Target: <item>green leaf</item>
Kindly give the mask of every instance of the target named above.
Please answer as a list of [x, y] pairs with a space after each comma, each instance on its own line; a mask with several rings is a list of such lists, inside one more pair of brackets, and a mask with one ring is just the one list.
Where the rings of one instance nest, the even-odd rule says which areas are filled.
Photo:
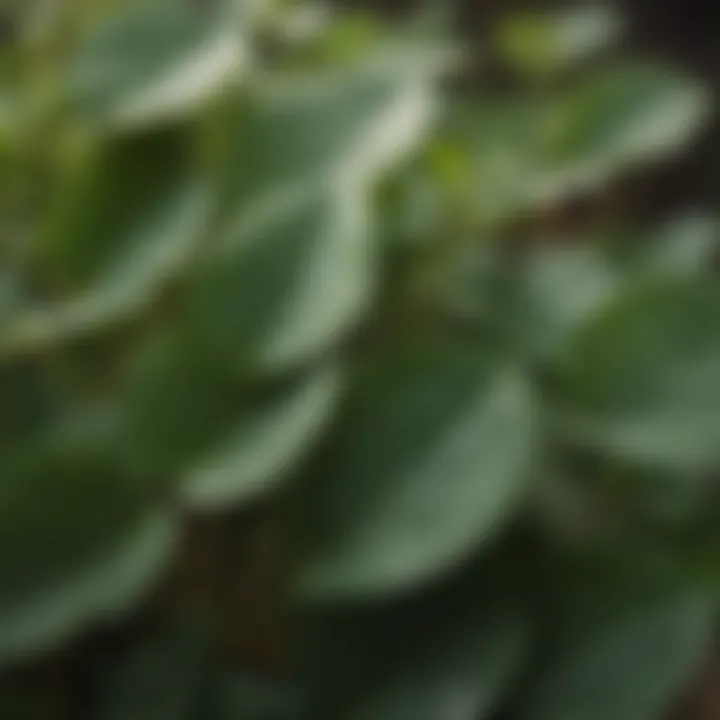
[[227, 431], [243, 408], [243, 388], [213, 363], [177, 329], [170, 328], [141, 345], [131, 360], [122, 383], [120, 395], [120, 456], [118, 462], [135, 476], [177, 482], [188, 467], [212, 447], [218, 436]]
[[546, 107], [535, 98], [525, 97], [500, 98], [487, 96], [476, 99], [460, 110], [457, 120], [461, 157], [467, 156], [469, 164], [469, 181], [472, 203], [470, 210], [484, 230], [513, 219], [533, 205], [534, 178], [542, 167], [540, 151], [544, 136]]
[[608, 253], [595, 242], [566, 246], [562, 245], [539, 249], [530, 256], [523, 271], [519, 323], [523, 343], [533, 353], [544, 359], [557, 359], [563, 357], [576, 331], [602, 312], [625, 286], [624, 277], [619, 268], [614, 266]]
[[254, 107], [245, 110], [229, 170], [230, 197], [250, 206], [260, 201], [274, 203], [277, 199], [300, 188], [358, 181], [373, 181], [381, 172], [391, 169], [417, 148], [427, 132], [435, 115], [436, 104], [430, 79], [437, 73], [436, 62], [402, 50], [380, 53], [372, 61], [343, 70], [288, 79], [266, 78], [258, 90]]
[[354, 187], [340, 187], [322, 194], [300, 195], [273, 208], [265, 215], [248, 218], [243, 215], [213, 254], [198, 268], [188, 307], [189, 321], [193, 332], [204, 347], [234, 368], [275, 372], [284, 371], [331, 347], [360, 319], [372, 297], [375, 273], [374, 245], [369, 225], [369, 211], [364, 194]]
[[222, 0], [199, 3], [174, 0], [136, 0], [122, 5], [93, 29], [73, 58], [68, 71], [68, 86], [70, 97], [90, 120], [122, 129], [155, 124], [186, 114], [215, 96], [222, 87], [233, 84], [247, 63], [245, 42], [235, 3]]
[[356, 400], [328, 452], [326, 462], [312, 473], [312, 481], [302, 488], [300, 530], [305, 533], [306, 559], [301, 591], [314, 600], [380, 595], [401, 591], [444, 574], [496, 534], [521, 501], [527, 487], [537, 432], [535, 407], [524, 378], [510, 368], [501, 369], [487, 359], [480, 348], [460, 346], [451, 341], [445, 344], [410, 347], [386, 364], [379, 364], [358, 387]]
[[483, 720], [491, 716], [523, 658], [527, 642], [525, 625], [510, 614], [497, 612], [491, 616], [453, 618], [440, 636], [422, 645], [420, 651], [409, 654], [390, 671], [375, 687], [369, 688], [348, 715], [349, 720]]
[[211, 204], [208, 189], [188, 155], [188, 135], [183, 132], [160, 132], [117, 141], [84, 162], [61, 194], [58, 212], [50, 221], [46, 236], [38, 251], [37, 264], [64, 291], [57, 300], [44, 302], [21, 313], [8, 326], [0, 343], [0, 352], [13, 353], [29, 350], [36, 351], [101, 330], [146, 311], [170, 281], [181, 273], [197, 249], [208, 222]]
[[551, 126], [545, 150], [546, 168], [537, 178], [535, 192], [538, 197], [551, 198], [569, 189], [575, 191], [595, 188], [616, 173], [627, 171], [645, 162], [663, 158], [683, 148], [699, 129], [708, 115], [709, 105], [707, 91], [689, 78], [660, 66], [635, 63], [608, 68], [585, 80], [556, 105], [550, 116]]
[[37, 653], [63, 641], [89, 623], [113, 616], [131, 607], [149, 588], [170, 557], [176, 537], [176, 525], [169, 515], [141, 508], [137, 494], [107, 463], [107, 458], [94, 457], [99, 446], [98, 438], [82, 433], [72, 441], [56, 439], [49, 447], [35, 445], [33, 450], [3, 453], [0, 514], [0, 658], [14, 659]]
[[627, 460], [678, 469], [704, 469], [720, 458], [720, 384], [717, 369], [720, 358], [720, 292], [714, 280], [687, 279], [657, 283], [624, 293], [594, 322], [582, 328], [574, 340], [569, 354], [567, 384], [573, 408], [571, 432], [586, 442]]
[[508, 63], [530, 78], [551, 76], [571, 68], [574, 64], [591, 57], [613, 45], [618, 37], [621, 26], [619, 15], [606, 5], [585, 5], [549, 12], [526, 12], [512, 15], [501, 25], [498, 35], [500, 53]]
[[694, 212], [674, 218], [649, 233], [637, 260], [640, 272], [648, 275], [660, 277], [679, 277], [696, 276], [712, 272], [720, 243], [720, 226], [716, 218]]
[[183, 488], [184, 499], [193, 507], [206, 510], [226, 507], [268, 490], [277, 484], [314, 444], [327, 424], [338, 396], [339, 380], [337, 371], [323, 368], [292, 387], [248, 407], [234, 423], [233, 431], [187, 475]]
[[691, 679], [709, 648], [712, 636], [713, 616], [711, 603], [701, 598], [688, 596], [677, 599], [661, 600], [614, 612], [567, 643], [567, 647], [551, 662], [546, 661], [546, 670], [527, 704], [524, 720], [635, 720], [654, 720], [661, 717]]

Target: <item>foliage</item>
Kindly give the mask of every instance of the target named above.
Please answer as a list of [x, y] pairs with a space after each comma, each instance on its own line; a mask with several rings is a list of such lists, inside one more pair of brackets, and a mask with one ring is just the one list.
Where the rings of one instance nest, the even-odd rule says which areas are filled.
[[[502, 713], [523, 720], [659, 719], [698, 668], [713, 641], [720, 555], [714, 473], [720, 460], [720, 291], [712, 270], [718, 228], [711, 216], [660, 217], [648, 231], [619, 211], [569, 226], [565, 208], [581, 199], [604, 203], [617, 181], [683, 150], [702, 126], [711, 104], [704, 88], [675, 69], [610, 53], [622, 24], [603, 7], [508, 17], [489, 52], [506, 75], [503, 86], [467, 81], [468, 56], [436, 13], [392, 29], [375, 20], [286, 3], [148, 1], [123, 3], [31, 4], [18, 18], [17, 39], [1, 52], [0, 140], [0, 660], [9, 669], [0, 687], [2, 717], [59, 717], [35, 676], [16, 669], [146, 612], [140, 629], [91, 649], [92, 718], [164, 720], [321, 717], [360, 720], [476, 720]], [[283, 625], [284, 669], [266, 679], [251, 652], [232, 650], [223, 604], [245, 637], [264, 605], [276, 608], [270, 625]], [[280, 600], [256, 593], [235, 605], [241, 553], [255, 553], [283, 577]], [[229, 558], [234, 580], [220, 581], [222, 601], [194, 601], [215, 581], [196, 569], [180, 581], [194, 552], [203, 568], [219, 553]], [[282, 560], [242, 537], [258, 516], [291, 550]], [[192, 529], [198, 520], [218, 528], [219, 543], [203, 550]]]

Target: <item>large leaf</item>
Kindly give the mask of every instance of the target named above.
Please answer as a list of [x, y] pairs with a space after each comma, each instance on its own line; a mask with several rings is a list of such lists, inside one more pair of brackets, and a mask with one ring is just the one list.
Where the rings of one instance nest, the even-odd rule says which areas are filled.
[[266, 202], [294, 189], [311, 185], [374, 179], [379, 172], [392, 167], [418, 146], [433, 121], [436, 105], [430, 80], [437, 71], [435, 63], [409, 52], [380, 52], [376, 59], [348, 69], [285, 80], [269, 77], [258, 89], [258, 97], [253, 107], [245, 111], [237, 139], [230, 171], [231, 195], [247, 203]]
[[208, 222], [211, 196], [190, 156], [188, 133], [180, 132], [156, 132], [117, 141], [81, 160], [75, 174], [61, 190], [58, 211], [50, 221], [36, 260], [41, 269], [63, 292], [57, 300], [39, 304], [18, 315], [5, 330], [0, 346], [5, 352], [44, 348], [59, 342], [98, 330], [146, 310], [170, 280], [180, 273], [196, 250]]
[[604, 619], [574, 636], [554, 660], [546, 665], [546, 669], [536, 689], [530, 696], [523, 717], [527, 720], [654, 720], [663, 716], [669, 705], [685, 687], [698, 667], [710, 645], [713, 625], [711, 603], [701, 598], [687, 596], [644, 603], [608, 614]]
[[247, 62], [245, 43], [235, 3], [221, 0], [200, 3], [175, 0], [135, 0], [121, 5], [91, 31], [70, 64], [68, 81], [71, 97], [92, 120], [118, 127], [133, 127], [155, 123], [184, 114], [210, 98], [223, 86], [233, 82]]
[[[0, 493], [0, 657], [14, 657], [36, 652], [67, 637], [89, 622], [130, 607], [150, 585], [167, 560], [174, 543], [176, 529], [171, 517], [142, 508], [138, 494], [108, 463], [99, 431], [103, 426], [97, 419], [69, 426], [51, 440], [2, 453]], [[81, 427], [91, 421], [92, 427]]]
[[242, 501], [274, 486], [312, 446], [326, 425], [338, 395], [339, 377], [335, 370], [322, 369], [298, 383], [246, 408], [241, 417], [234, 421], [232, 432], [187, 475], [183, 490], [186, 501], [194, 507], [205, 509], [221, 508]]
[[302, 530], [306, 532], [307, 556], [301, 587], [310, 597], [327, 599], [395, 593], [443, 574], [495, 534], [510, 517], [523, 496], [534, 454], [537, 428], [534, 405], [524, 379], [510, 368], [501, 369], [486, 359], [480, 349], [450, 343], [409, 348], [386, 364], [380, 363], [359, 386], [355, 402], [322, 466], [314, 472], [312, 482], [302, 489]]
[[190, 323], [199, 340], [206, 348], [235, 367], [277, 371], [284, 370], [330, 347], [359, 319], [372, 295], [374, 272], [374, 245], [369, 226], [369, 212], [364, 195], [358, 188], [344, 186], [322, 194], [301, 194], [274, 208], [264, 216], [243, 217], [203, 266], [199, 267], [189, 303]]
[[720, 384], [717, 370], [720, 359], [720, 291], [714, 280], [673, 280], [638, 288], [623, 294], [594, 322], [589, 324], [576, 336], [569, 355], [568, 382], [575, 412], [570, 430], [587, 442], [630, 460], [687, 469], [701, 469], [720, 460]]

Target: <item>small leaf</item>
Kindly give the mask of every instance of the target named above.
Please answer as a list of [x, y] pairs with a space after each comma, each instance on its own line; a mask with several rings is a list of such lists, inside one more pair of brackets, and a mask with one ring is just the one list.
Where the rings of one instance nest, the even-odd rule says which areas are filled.
[[523, 274], [521, 317], [521, 328], [523, 344], [527, 344], [533, 353], [538, 353], [541, 357], [557, 359], [565, 353], [575, 332], [602, 312], [625, 286], [624, 277], [619, 268], [614, 267], [608, 254], [597, 242], [545, 248], [538, 250], [530, 256]]
[[565, 650], [552, 662], [546, 661], [546, 671], [529, 699], [524, 720], [635, 720], [656, 720], [664, 713], [691, 679], [709, 648], [713, 632], [712, 608], [708, 601], [694, 597], [681, 597], [642, 605], [615, 613], [569, 642]]
[[92, 31], [73, 59], [69, 71], [69, 91], [72, 98], [89, 118], [119, 128], [145, 126], [181, 116], [201, 105], [237, 78], [247, 62], [245, 43], [232, 3], [221, 0], [199, 3], [174, 0], [136, 0], [121, 6]]
[[640, 272], [659, 277], [680, 277], [695, 276], [711, 272], [720, 247], [720, 226], [715, 218], [699, 214], [689, 214], [674, 218], [650, 233], [642, 248], [641, 256], [638, 260]]
[[187, 477], [183, 489], [185, 500], [195, 508], [214, 509], [238, 503], [261, 492], [272, 488], [308, 450], [326, 425], [338, 394], [339, 385], [337, 372], [323, 369], [300, 382], [288, 392], [276, 393], [269, 399], [248, 408], [234, 424], [234, 430]]
[[607, 69], [586, 80], [557, 104], [551, 115], [552, 125], [546, 148], [546, 169], [537, 179], [536, 194], [540, 197], [551, 197], [568, 189], [575, 190], [594, 189], [616, 173], [627, 171], [645, 162], [663, 158], [683, 148], [699, 129], [708, 115], [709, 105], [707, 91], [689, 78], [658, 66], [627, 64]]
[[610, 7], [601, 5], [584, 5], [552, 12], [525, 12], [510, 16], [501, 26], [499, 33], [499, 45], [502, 56], [514, 67], [531, 78], [551, 76], [570, 68], [576, 63], [591, 57], [613, 45], [619, 34], [621, 26], [620, 18]]
[[374, 244], [370, 235], [369, 212], [364, 196], [354, 188], [341, 187], [322, 195], [301, 195], [275, 208], [264, 217], [242, 218], [237, 227], [232, 228], [219, 248], [197, 271], [197, 277], [189, 302], [190, 323], [198, 340], [207, 350], [233, 367], [272, 372], [284, 371], [329, 348], [357, 322], [367, 307], [372, 295], [374, 280]]
[[458, 136], [467, 154], [469, 163], [469, 181], [472, 203], [470, 210], [485, 230], [512, 219], [529, 208], [533, 202], [534, 178], [542, 167], [540, 153], [546, 108], [534, 98], [526, 97], [511, 98], [481, 97], [471, 103], [458, 114]]
[[567, 380], [574, 414], [570, 431], [586, 442], [627, 460], [688, 470], [706, 468], [720, 459], [720, 386], [717, 369], [720, 362], [720, 291], [714, 281], [690, 278], [656, 283], [624, 293], [593, 322], [582, 329], [575, 338], [569, 355]]
[[524, 379], [509, 368], [501, 372], [476, 348], [450, 344], [412, 347], [385, 366], [376, 367], [358, 389], [354, 406], [331, 446], [327, 460], [312, 475], [312, 482], [302, 488], [300, 530], [306, 534], [306, 562], [301, 589], [313, 600], [379, 595], [401, 591], [443, 574], [495, 534], [523, 498], [535, 449], [537, 429], [534, 404]]

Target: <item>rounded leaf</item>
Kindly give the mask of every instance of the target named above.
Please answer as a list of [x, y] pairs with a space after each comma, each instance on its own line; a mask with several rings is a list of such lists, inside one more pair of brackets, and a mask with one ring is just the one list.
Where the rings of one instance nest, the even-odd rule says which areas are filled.
[[[3, 452], [0, 489], [0, 658], [15, 658], [40, 651], [65, 639], [88, 623], [129, 608], [148, 588], [168, 559], [174, 545], [176, 527], [171, 517], [142, 508], [137, 492], [108, 465], [107, 457], [94, 457], [94, 452], [78, 444], [80, 435], [71, 442], [58, 439], [48, 447], [36, 445], [32, 451]], [[98, 448], [98, 437], [81, 435], [92, 449]]]
[[137, 0], [121, 5], [93, 29], [70, 63], [68, 83], [70, 96], [85, 114], [93, 120], [119, 128], [146, 126], [182, 115], [211, 98], [219, 88], [232, 82], [240, 73], [247, 61], [245, 43], [233, 3], [222, 0], [198, 3], [173, 0]]
[[488, 361], [480, 349], [451, 343], [410, 348], [386, 364], [381, 362], [358, 387], [357, 396], [322, 464], [302, 491], [301, 532], [305, 532], [306, 560], [302, 580], [302, 590], [313, 599], [349, 598], [398, 592], [441, 575], [493, 536], [517, 507], [527, 487], [538, 427], [533, 400], [524, 378], [510, 368], [503, 369]]
[[183, 492], [186, 502], [194, 508], [210, 510], [236, 504], [274, 486], [313, 445], [325, 427], [338, 398], [339, 378], [335, 369], [324, 368], [297, 382], [292, 387], [272, 394], [270, 398], [251, 404], [234, 423], [232, 430], [220, 439], [216, 448], [186, 475]]
[[188, 134], [182, 132], [155, 132], [114, 142], [80, 162], [80, 166], [61, 191], [58, 212], [52, 215], [35, 261], [63, 292], [57, 299], [49, 300], [18, 312], [7, 325], [0, 340], [0, 353], [35, 351], [107, 328], [143, 312], [154, 302], [170, 280], [174, 279], [188, 263], [196, 250], [207, 226], [211, 205], [211, 195], [190, 157]]
[[711, 603], [701, 598], [688, 596], [657, 601], [615, 613], [581, 635], [573, 638], [561, 654], [553, 662], [546, 662], [546, 670], [535, 691], [530, 696], [524, 720], [653, 720], [660, 718], [692, 678], [709, 648], [713, 632], [713, 616]]
[[586, 442], [625, 459], [681, 469], [702, 469], [720, 460], [720, 376], [717, 371], [720, 361], [720, 290], [714, 280], [681, 279], [634, 289], [622, 295], [598, 318], [577, 334], [568, 357], [567, 382], [574, 413], [571, 431]]
[[689, 78], [660, 66], [637, 64], [628, 64], [609, 68], [586, 80], [559, 102], [551, 112], [551, 128], [546, 149], [546, 169], [537, 178], [537, 193], [541, 196], [552, 196], [565, 189], [593, 189], [610, 178], [614, 173], [626, 171], [642, 163], [662, 158], [681, 149], [700, 128], [709, 111], [708, 95], [704, 88]]
[[238, 226], [231, 228], [224, 242], [197, 271], [198, 277], [191, 291], [188, 310], [192, 331], [207, 350], [236, 368], [243, 367], [271, 372], [283, 371], [330, 347], [359, 319], [371, 299], [374, 281], [374, 246], [369, 225], [369, 211], [364, 195], [355, 188], [342, 187], [325, 194], [303, 194], [279, 205], [263, 216], [242, 217]]

